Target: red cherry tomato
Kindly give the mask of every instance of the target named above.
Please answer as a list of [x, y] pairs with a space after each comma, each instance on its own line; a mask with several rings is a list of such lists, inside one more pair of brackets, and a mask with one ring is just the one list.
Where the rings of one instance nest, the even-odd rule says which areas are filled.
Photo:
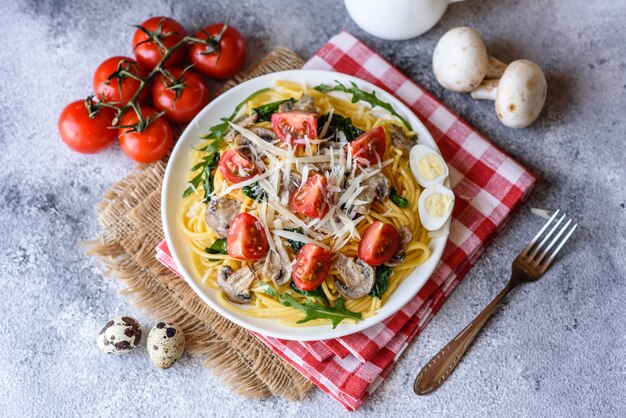
[[[140, 25], [148, 31], [160, 33], [160, 42], [167, 48], [171, 48], [183, 39], [187, 34], [184, 28], [180, 23], [173, 19], [168, 17], [154, 17], [147, 20]], [[154, 69], [163, 57], [164, 53], [154, 41], [150, 40], [148, 35], [140, 29], [137, 29], [133, 38], [133, 49], [136, 57], [140, 64], [149, 70]], [[172, 53], [165, 64], [166, 68], [180, 65], [184, 60], [187, 53], [186, 46], [181, 46]], [[159, 32], [159, 24], [161, 26]]]
[[100, 109], [93, 118], [89, 118], [89, 112], [83, 100], [78, 100], [67, 105], [63, 110], [59, 118], [58, 127], [62, 139], [69, 147], [78, 152], [88, 154], [98, 153], [111, 145], [118, 135], [117, 129], [111, 129], [109, 128], [115, 115], [114, 109], [106, 108]]
[[[152, 88], [152, 98], [154, 107], [160, 111], [166, 111], [165, 115], [167, 119], [174, 123], [185, 123], [191, 121], [206, 105], [209, 101], [209, 90], [200, 76], [188, 70], [182, 77], [182, 82], [185, 86], [181, 91], [177, 99], [176, 95], [176, 91], [169, 88], [177, 82], [172, 83], [168, 78], [161, 74], [156, 78]], [[183, 70], [178, 68], [173, 68], [168, 70], [175, 80], [179, 80]]]
[[386, 139], [385, 132], [383, 127], [377, 127], [362, 134], [352, 142], [346, 146], [346, 152], [348, 146], [351, 148], [352, 156], [359, 166], [368, 166], [382, 160], [386, 147]]
[[278, 138], [293, 145], [298, 141], [302, 140], [306, 137], [310, 139], [317, 139], [317, 125], [318, 115], [314, 113], [297, 110], [272, 114], [271, 120], [273, 129]]
[[238, 183], [250, 179], [259, 172], [256, 165], [241, 153], [234, 149], [229, 149], [222, 154], [218, 164], [218, 168], [225, 179], [231, 183]]
[[317, 245], [309, 243], [301, 248], [296, 257], [296, 263], [293, 269], [292, 274], [295, 284], [300, 290], [309, 291], [315, 289], [324, 281], [331, 267], [331, 252]]
[[[173, 131], [170, 125], [164, 117], [159, 117], [151, 122], [142, 132], [133, 131], [129, 128], [120, 128], [119, 131], [120, 144], [123, 151], [133, 160], [140, 163], [151, 163], [159, 160], [169, 152], [173, 144]], [[132, 125], [138, 122], [137, 115], [132, 109], [122, 116], [119, 125]], [[152, 108], [143, 106], [141, 109], [141, 113], [144, 119], [156, 116], [158, 112]]]
[[242, 260], [258, 260], [267, 254], [269, 247], [264, 228], [258, 219], [252, 215], [244, 212], [236, 216], [233, 220], [228, 230], [226, 241], [227, 251], [230, 256]]
[[[139, 77], [144, 78], [148, 75], [134, 59], [121, 56], [116, 56], [108, 59], [101, 63], [96, 70], [93, 77], [93, 86], [97, 100], [102, 100], [121, 105], [125, 105], [134, 95], [140, 87], [140, 81], [128, 76], [120, 79], [116, 77], [109, 80], [109, 76], [118, 70], [120, 61], [125, 61], [120, 67]], [[140, 96], [139, 101], [143, 101], [147, 96], [147, 90], [145, 87]]]
[[330, 208], [326, 198], [327, 180], [325, 176], [316, 173], [312, 173], [307, 179], [306, 183], [302, 185], [291, 195], [289, 204], [292, 209], [300, 214], [314, 218], [320, 218], [324, 217]]
[[358, 255], [361, 260], [370, 265], [380, 265], [386, 262], [397, 252], [399, 244], [399, 234], [395, 227], [389, 224], [383, 223], [379, 221], [374, 221], [366, 230], [358, 247]]
[[[239, 31], [229, 25], [224, 32], [219, 42], [218, 48], [220, 52], [219, 57], [216, 52], [204, 54], [208, 49], [207, 45], [199, 43], [191, 45], [190, 50], [190, 59], [197, 70], [210, 77], [220, 80], [224, 80], [232, 77], [241, 69], [245, 62], [247, 52], [247, 48], [245, 40]], [[206, 27], [202, 30], [198, 31], [194, 36], [200, 39], [206, 40], [210, 37], [207, 34], [214, 38], [219, 36], [224, 24], [218, 23]]]

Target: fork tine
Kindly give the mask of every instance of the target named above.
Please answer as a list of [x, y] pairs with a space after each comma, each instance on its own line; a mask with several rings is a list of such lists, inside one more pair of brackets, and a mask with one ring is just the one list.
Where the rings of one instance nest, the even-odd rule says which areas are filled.
[[564, 221], [567, 216], [568, 215], [564, 213], [563, 215], [556, 223], [548, 232], [545, 236], [539, 243], [536, 247], [534, 251], [528, 256], [532, 260], [539, 252], [545, 244], [551, 237], [557, 229], [562, 222]]
[[560, 229], [558, 233], [552, 240], [547, 247], [542, 252], [539, 257], [535, 260], [533, 260], [534, 265], [538, 266], [544, 258], [550, 251], [553, 246], [559, 241], [559, 239], [568, 228], [571, 223], [572, 223], [572, 219], [570, 218], [566, 224]]
[[561, 241], [560, 243], [541, 267], [541, 268], [544, 272], [551, 264], [557, 255], [564, 245], [568, 240], [576, 229], [578, 225], [579, 224], [574, 224], [573, 226], [567, 234]]
[[560, 209], [557, 209], [557, 210], [544, 225], [532, 240], [523, 250], [521, 253], [523, 255], [527, 255], [537, 241], [552, 222], [560, 212]]

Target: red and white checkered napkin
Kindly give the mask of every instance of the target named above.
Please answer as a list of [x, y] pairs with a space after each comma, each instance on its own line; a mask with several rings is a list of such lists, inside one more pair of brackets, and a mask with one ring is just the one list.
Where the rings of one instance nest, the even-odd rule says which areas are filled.
[[[343, 32], [334, 37], [309, 60], [303, 68], [331, 70], [352, 75], [370, 82], [393, 94], [407, 104], [425, 125], [435, 139], [450, 170], [450, 181], [456, 197], [448, 243], [436, 271], [416, 296], [397, 313], [379, 324], [360, 332], [338, 339], [310, 342], [295, 342], [257, 335], [278, 354], [349, 410], [357, 409], [385, 378], [408, 345], [430, 320], [476, 260], [503, 227], [515, 209], [525, 200], [537, 179], [535, 175], [510, 158], [430, 95], [349, 33]], [[157, 250], [157, 257], [172, 270], [176, 270], [164, 241]]]

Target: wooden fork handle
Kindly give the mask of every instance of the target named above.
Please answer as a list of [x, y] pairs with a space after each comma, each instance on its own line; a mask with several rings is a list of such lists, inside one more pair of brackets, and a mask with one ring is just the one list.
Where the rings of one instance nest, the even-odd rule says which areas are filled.
[[458, 364], [463, 355], [474, 340], [499, 303], [509, 292], [515, 286], [510, 282], [477, 317], [441, 350], [425, 365], [417, 376], [414, 383], [414, 390], [417, 395], [426, 395], [431, 393], [440, 387], [446, 380]]

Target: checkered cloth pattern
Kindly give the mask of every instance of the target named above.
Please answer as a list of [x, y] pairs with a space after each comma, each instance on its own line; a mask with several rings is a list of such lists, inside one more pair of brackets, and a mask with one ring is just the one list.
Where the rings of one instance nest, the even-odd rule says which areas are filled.
[[[333, 37], [302, 68], [330, 70], [351, 75], [370, 82], [394, 95], [402, 101], [416, 114], [433, 136], [450, 169], [450, 182], [456, 198], [448, 242], [439, 265], [429, 280], [413, 299], [398, 312], [380, 323], [360, 332], [336, 339], [310, 342], [287, 341], [255, 334], [278, 354], [323, 390], [349, 410], [356, 410], [384, 380], [409, 344], [436, 313], [473, 264], [504, 226], [512, 214], [528, 196], [538, 178], [499, 149], [424, 90], [349, 33], [343, 32]], [[157, 249], [157, 258], [175, 272], [176, 268], [163, 241]]]

